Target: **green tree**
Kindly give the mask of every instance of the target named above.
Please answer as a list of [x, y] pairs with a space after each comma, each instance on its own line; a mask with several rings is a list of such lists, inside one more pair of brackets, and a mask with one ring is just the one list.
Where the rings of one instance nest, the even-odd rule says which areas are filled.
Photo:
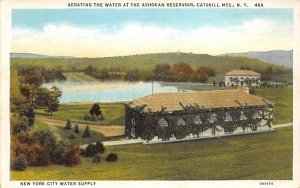
[[15, 134], [27, 131], [28, 129], [28, 118], [25, 116], [19, 116], [18, 114], [14, 113], [13, 113], [10, 118], [11, 129], [11, 133], [14, 134]]
[[41, 88], [37, 88], [35, 91], [34, 104], [36, 107], [47, 107], [49, 102], [50, 97], [50, 93], [49, 89], [42, 87]]
[[70, 131], [69, 138], [71, 139], [75, 139], [76, 138], [76, 134], [73, 128], [71, 128], [71, 133]]
[[76, 133], [80, 133], [78, 123], [76, 123], [74, 127], [74, 132]]
[[64, 129], [67, 130], [71, 130], [72, 128], [71, 122], [69, 118], [67, 121]]
[[30, 84], [35, 88], [36, 88], [42, 85], [43, 81], [43, 76], [42, 78], [41, 72], [35, 69], [27, 71], [23, 76], [23, 79], [24, 83]]
[[139, 69], [137, 68], [136, 68], [132, 70], [128, 70], [126, 74], [125, 79], [129, 81], [136, 81], [140, 79]]
[[104, 143], [102, 143], [99, 141], [97, 141], [96, 144], [96, 148], [97, 152], [100, 152], [98, 153], [103, 154], [105, 152], [105, 148], [103, 144]]
[[51, 114], [52, 116], [52, 113], [58, 110], [59, 104], [59, 98], [61, 97], [62, 93], [62, 91], [58, 88], [55, 86], [54, 86], [50, 88], [50, 90], [46, 88], [37, 88], [35, 91], [35, 95], [34, 102], [35, 106], [40, 107], [47, 107], [47, 112]]
[[98, 116], [101, 115], [101, 109], [98, 103], [94, 103], [92, 107], [89, 112], [91, 116], [94, 115]]
[[91, 137], [91, 132], [90, 134], [89, 126], [87, 125], [82, 137], [84, 138], [88, 138]]
[[34, 125], [35, 114], [33, 109], [34, 108], [30, 107], [27, 113], [28, 121], [28, 125], [30, 126]]
[[21, 86], [21, 84], [19, 80], [19, 75], [18, 77], [17, 69], [14, 67], [11, 68], [10, 81], [10, 112], [19, 114], [20, 115], [26, 115], [30, 106], [28, 99], [22, 94], [20, 86]]
[[164, 81], [168, 80], [172, 73], [171, 72], [171, 66], [168, 64], [157, 64], [154, 69], [153, 71], [155, 79]]
[[59, 98], [61, 97], [62, 93], [61, 89], [60, 91], [56, 86], [52, 86], [54, 87], [51, 87], [49, 95], [48, 104], [47, 103], [48, 108], [48, 112], [52, 115], [53, 112], [57, 111], [59, 106], [59, 101], [60, 103]]

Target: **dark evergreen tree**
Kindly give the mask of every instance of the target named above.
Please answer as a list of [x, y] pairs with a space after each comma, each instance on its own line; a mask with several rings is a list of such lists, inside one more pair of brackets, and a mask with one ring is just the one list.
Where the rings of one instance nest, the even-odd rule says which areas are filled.
[[90, 134], [89, 126], [87, 125], [82, 137], [84, 138], [88, 138], [91, 137], [91, 132]]
[[72, 127], [69, 137], [71, 139], [75, 139], [76, 137], [76, 135], [74, 129]]
[[90, 144], [88, 144], [85, 150], [84, 156], [87, 157], [91, 157], [95, 156], [98, 152], [97, 151], [96, 145], [92, 143]]
[[65, 149], [67, 146], [63, 141], [59, 141], [56, 146], [56, 147], [52, 153], [51, 154], [51, 161], [55, 164], [60, 165], [64, 163], [65, 153], [64, 154]]
[[67, 130], [71, 130], [72, 128], [71, 122], [69, 118], [67, 121], [64, 129]]
[[33, 109], [31, 106], [28, 110], [27, 114], [28, 120], [28, 125], [30, 126], [34, 125], [35, 114]]
[[96, 148], [97, 152], [100, 152], [98, 153], [103, 154], [105, 152], [105, 148], [103, 144], [104, 143], [102, 143], [99, 141], [97, 141], [96, 144]]
[[100, 116], [101, 114], [101, 109], [98, 103], [94, 103], [96, 104], [93, 104], [92, 108], [90, 110], [90, 112], [89, 110], [91, 117], [93, 115]]
[[74, 127], [75, 134], [76, 133], [80, 133], [78, 123], [76, 123]]

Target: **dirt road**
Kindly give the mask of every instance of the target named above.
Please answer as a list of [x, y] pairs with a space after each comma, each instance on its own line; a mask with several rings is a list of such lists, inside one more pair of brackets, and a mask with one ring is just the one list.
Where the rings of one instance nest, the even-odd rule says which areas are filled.
[[[100, 126], [102, 125], [98, 125], [84, 124], [80, 123], [78, 124], [79, 128], [82, 128], [88, 125], [90, 129], [96, 132], [102, 133], [104, 135], [108, 137], [113, 136], [117, 136], [124, 135], [124, 133], [125, 127], [122, 125], [113, 125], [105, 126], [107, 125]], [[64, 127], [66, 122], [65, 121], [49, 119], [50, 118], [44, 118], [40, 117], [36, 119], [46, 123], [47, 125], [52, 126], [57, 126]]]

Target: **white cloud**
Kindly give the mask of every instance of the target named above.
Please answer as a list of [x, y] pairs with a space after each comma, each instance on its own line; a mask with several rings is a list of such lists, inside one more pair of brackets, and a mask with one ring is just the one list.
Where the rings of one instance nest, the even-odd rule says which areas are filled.
[[186, 30], [169, 27], [159, 27], [154, 25], [129, 24], [117, 31], [111, 31], [106, 28], [91, 28], [79, 27], [66, 24], [51, 24], [47, 25], [40, 31], [27, 28], [14, 28], [12, 34], [12, 51], [17, 52], [31, 52], [52, 55], [68, 55], [82, 57], [89, 57], [112, 56], [148, 53], [178, 51], [199, 53], [218, 54], [229, 52], [237, 52], [257, 50], [292, 49], [292, 26], [287, 24], [278, 23], [271, 20], [255, 19], [233, 27], [201, 27], [191, 30]]

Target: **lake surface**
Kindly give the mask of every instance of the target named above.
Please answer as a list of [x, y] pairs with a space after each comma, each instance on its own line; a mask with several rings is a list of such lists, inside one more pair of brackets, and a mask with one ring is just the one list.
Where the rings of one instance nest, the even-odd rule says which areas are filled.
[[[62, 96], [60, 100], [62, 103], [71, 102], [107, 102], [128, 101], [148, 95], [152, 94], [152, 82], [137, 82], [115, 81], [107, 81], [75, 82], [66, 81], [62, 82], [53, 82], [47, 83], [42, 86], [49, 88], [55, 85], [62, 91]], [[165, 92], [178, 92], [178, 90], [189, 89], [195, 90], [208, 88], [212, 88], [212, 86], [207, 84], [195, 84], [191, 83], [189, 84], [177, 83], [157, 82], [153, 82], [153, 89], [154, 93]], [[189, 87], [186, 86], [189, 85]]]

